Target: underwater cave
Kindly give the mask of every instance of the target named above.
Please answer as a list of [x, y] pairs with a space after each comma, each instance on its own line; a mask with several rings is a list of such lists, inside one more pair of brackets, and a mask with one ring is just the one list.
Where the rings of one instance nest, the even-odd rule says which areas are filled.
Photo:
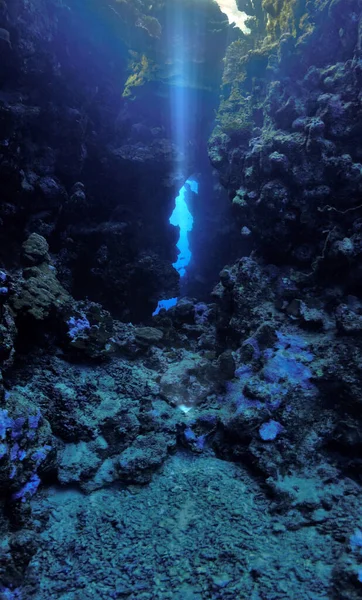
[[362, 596], [362, 284], [362, 0], [11, 0], [0, 1], [0, 600], [359, 600]]

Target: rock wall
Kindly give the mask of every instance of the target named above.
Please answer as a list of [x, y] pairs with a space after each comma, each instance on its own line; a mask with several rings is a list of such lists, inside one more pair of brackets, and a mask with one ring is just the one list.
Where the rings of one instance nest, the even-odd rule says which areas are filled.
[[[2, 3], [0, 16], [2, 61], [0, 68], [0, 106], [2, 130], [0, 143], [1, 211], [4, 240], [0, 253], [3, 267], [10, 269], [17, 266], [20, 247], [26, 236], [34, 232], [46, 237], [56, 258], [59, 278], [70, 294], [80, 299], [87, 297], [103, 304], [121, 319], [138, 321], [150, 315], [160, 297], [178, 295], [178, 277], [171, 266], [175, 258], [177, 233], [168, 223], [177, 191], [190, 172], [197, 170], [198, 148], [205, 142], [213, 115], [228, 27], [218, 8], [208, 1], [200, 3], [196, 17], [187, 3], [179, 3], [187, 25], [193, 23], [186, 67], [196, 78], [186, 83], [193, 125], [187, 142], [190, 150], [188, 165], [174, 139], [169, 95], [181, 84], [175, 80], [175, 66], [170, 59], [171, 42], [167, 36], [167, 12], [162, 2], [150, 8], [141, 2], [67, 2], [34, 0], [29, 2]], [[213, 48], [210, 57], [204, 58], [208, 48]]]
[[[166, 3], [158, 2], [146, 13], [142, 2], [72, 4], [36, 2], [1, 4], [0, 43], [4, 52], [0, 114], [3, 131], [0, 158], [3, 230], [0, 277], [0, 486], [1, 530], [0, 596], [47, 598], [66, 593], [99, 597], [244, 597], [357, 600], [361, 594], [361, 428], [362, 302], [359, 285], [361, 163], [360, 130], [361, 7], [357, 0], [302, 2], [238, 1], [250, 16], [250, 37], [240, 35], [227, 52], [218, 124], [210, 141], [210, 157], [230, 197], [234, 226], [218, 194], [214, 195], [199, 148], [216, 95], [207, 85], [218, 77], [197, 54], [197, 36], [185, 52], [205, 64], [200, 90], [188, 85], [195, 110], [202, 99], [205, 115], [190, 144], [190, 163], [182, 157], [182, 148], [171, 144], [172, 122], [166, 108], [173, 93], [181, 90], [175, 63], [162, 36], [167, 29]], [[177, 280], [170, 278], [170, 261], [175, 240], [167, 224], [174, 196], [186, 169], [199, 172], [204, 201], [195, 207], [195, 220], [208, 226], [190, 239], [201, 264], [224, 265], [230, 243], [239, 260], [223, 267], [210, 304], [185, 298], [153, 319], [150, 327], [114, 320], [104, 305], [123, 318], [143, 319], [160, 293], [176, 293]], [[207, 1], [193, 5], [185, 1], [185, 22], [203, 12], [218, 16], [215, 39], [224, 39], [223, 19]], [[198, 268], [191, 267], [194, 289], [202, 296], [204, 285], [197, 286]], [[212, 237], [212, 253], [206, 250], [206, 233]]]
[[[210, 158], [229, 194], [237, 224], [250, 232], [249, 238], [253, 244], [252, 255], [222, 269], [213, 297], [219, 306], [217, 326], [218, 339], [241, 352], [242, 363], [249, 355], [259, 361], [263, 353], [255, 339], [263, 328], [265, 336], [271, 322], [275, 332], [278, 323], [312, 338], [313, 353], [318, 356], [314, 381], [324, 408], [333, 416], [334, 426], [322, 434], [321, 453], [330, 464], [336, 460], [343, 472], [359, 478], [356, 456], [361, 449], [361, 438], [352, 433], [361, 429], [361, 415], [355, 385], [360, 376], [359, 364], [362, 350], [361, 301], [361, 203], [362, 191], [361, 98], [361, 42], [362, 4], [358, 0], [322, 2], [264, 3], [252, 7], [240, 2], [251, 15], [249, 36], [242, 36], [228, 48], [217, 125], [209, 141]], [[240, 389], [245, 390], [248, 401], [263, 397], [263, 407], [270, 398], [263, 387], [269, 376], [264, 370], [262, 386], [253, 387], [249, 372], [241, 370], [242, 387], [231, 385], [230, 394], [240, 403]], [[228, 431], [228, 436], [242, 437], [245, 425], [236, 420], [235, 433]], [[295, 396], [295, 409], [304, 423], [299, 391]], [[294, 368], [289, 365], [284, 373], [284, 386]], [[309, 426], [314, 430], [320, 417], [315, 414]], [[285, 358], [292, 345], [282, 351]], [[323, 418], [324, 426], [329, 418], [326, 413]]]
[[[354, 274], [359, 258], [359, 226], [362, 185], [361, 107], [360, 100], [361, 74], [361, 5], [357, 0], [349, 2], [281, 3], [263, 2], [265, 21], [255, 20], [251, 36], [241, 38], [229, 47], [225, 66], [222, 102], [219, 109], [219, 122], [210, 140], [210, 157], [230, 195], [239, 224], [250, 228], [257, 249], [267, 260], [290, 264], [309, 272], [316, 269], [328, 270], [330, 278], [346, 280], [346, 265], [350, 266], [347, 285], [358, 283]], [[264, 27], [265, 37], [260, 40], [260, 27]]]

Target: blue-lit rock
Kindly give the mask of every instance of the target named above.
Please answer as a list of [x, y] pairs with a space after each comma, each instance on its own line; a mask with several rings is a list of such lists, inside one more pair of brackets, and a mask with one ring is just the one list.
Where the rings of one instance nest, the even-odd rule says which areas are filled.
[[305, 600], [357, 600], [361, 594], [362, 303], [361, 144], [361, 0], [317, 0], [305, 3], [291, 0], [229, 0], [237, 20], [247, 17], [248, 37], [230, 24], [214, 0], [133, 1], [0, 0], [0, 372], [0, 596], [14, 600], [59, 598], [192, 600], [238, 598]]

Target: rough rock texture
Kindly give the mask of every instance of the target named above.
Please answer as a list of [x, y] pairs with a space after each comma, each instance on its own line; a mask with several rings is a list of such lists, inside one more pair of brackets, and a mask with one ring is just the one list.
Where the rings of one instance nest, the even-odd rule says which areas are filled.
[[[4, 492], [22, 493], [26, 500], [10, 503], [12, 522], [25, 526], [20, 559], [12, 533], [6, 537], [7, 557], [2, 564], [2, 579], [9, 589], [20, 588], [41, 598], [68, 588], [76, 572], [73, 567], [62, 576], [57, 556], [74, 550], [69, 519], [83, 523], [76, 540], [91, 557], [108, 537], [114, 550], [113, 532], [126, 527], [118, 553], [132, 551], [140, 571], [134, 580], [125, 569], [115, 583], [105, 576], [113, 564], [108, 555], [89, 572], [88, 561], [78, 558], [83, 581], [93, 581], [87, 592], [89, 598], [107, 596], [109, 586], [135, 595], [140, 580], [150, 594], [171, 594], [179, 571], [170, 568], [175, 559], [174, 519], [180, 528], [179, 539], [184, 572], [192, 574], [206, 560], [205, 567], [187, 588], [217, 598], [217, 590], [230, 587], [233, 593], [247, 593], [255, 586], [254, 569], [258, 569], [258, 590], [281, 589], [290, 579], [291, 564], [297, 569], [299, 585], [293, 598], [323, 598], [334, 584], [339, 591], [341, 576], [345, 583], [344, 598], [358, 598], [358, 545], [351, 555], [349, 545], [359, 526], [359, 450], [361, 443], [355, 424], [360, 405], [357, 365], [361, 364], [362, 348], [348, 334], [341, 338], [337, 328], [305, 332], [289, 314], [276, 308], [262, 322], [252, 321], [240, 338], [225, 338], [224, 326], [219, 330], [216, 305], [200, 305], [189, 300], [154, 319], [159, 331], [164, 331], [163, 345], [155, 335], [154, 344], [137, 349], [137, 326], [116, 324], [114, 342], [119, 355], [98, 366], [84, 367], [58, 357], [38, 356], [25, 368], [6, 378], [11, 426], [6, 424], [4, 442], [9, 445], [3, 480]], [[161, 548], [166, 561], [161, 570], [169, 580], [166, 591], [147, 576], [147, 563]], [[211, 534], [215, 526], [212, 515], [202, 515], [211, 504], [221, 528], [211, 556], [209, 539], [197, 562], [190, 547], [199, 548], [200, 538]], [[257, 309], [261, 315], [260, 295], [253, 295], [251, 287], [243, 300], [240, 293], [233, 302], [247, 305], [249, 313], [237, 312], [241, 324]], [[300, 546], [322, 565], [317, 580], [302, 559], [299, 566]], [[238, 570], [252, 543], [257, 564], [242, 578]], [[49, 454], [39, 466], [22, 455], [34, 456], [40, 443], [44, 443]], [[38, 429], [30, 440], [28, 421], [18, 421], [27, 411], [37, 417]], [[52, 577], [41, 579], [26, 575], [49, 567], [52, 555]], [[270, 544], [275, 562], [259, 565], [260, 557]], [[144, 530], [141, 555], [130, 540]], [[46, 490], [45, 483], [56, 483], [64, 487], [64, 492]], [[287, 564], [281, 543], [294, 552]], [[255, 278], [267, 276], [261, 267], [255, 268]], [[246, 511], [242, 491], [254, 506]], [[218, 549], [228, 545], [227, 561]], [[101, 527], [101, 541], [90, 532]], [[33, 547], [26, 542], [26, 530], [33, 539]], [[11, 480], [9, 470], [16, 466], [16, 476]], [[89, 495], [83, 502], [77, 488]], [[63, 529], [61, 546], [56, 528]], [[353, 343], [355, 362], [349, 360]], [[273, 574], [276, 567], [279, 573], [277, 585]], [[74, 589], [80, 590], [82, 585], [74, 581]], [[119, 490], [109, 485], [116, 483], [122, 486]], [[277, 291], [272, 302], [279, 304]], [[335, 354], [336, 343], [339, 348], [338, 361]], [[139, 483], [152, 486], [139, 489]], [[186, 526], [192, 517], [194, 526]], [[157, 523], [150, 527], [157, 513]], [[11, 432], [17, 430], [15, 442]]]
[[4, 267], [14, 268], [24, 237], [34, 232], [45, 237], [56, 260], [60, 280], [70, 293], [81, 300], [85, 296], [104, 305], [120, 318], [137, 321], [150, 316], [160, 298], [178, 294], [178, 277], [171, 265], [176, 257], [176, 231], [168, 222], [178, 190], [191, 173], [199, 171], [198, 159], [200, 144], [204, 142], [213, 117], [222, 62], [229, 29], [216, 4], [206, 0], [195, 6], [184, 1], [174, 8], [176, 16], [181, 9], [190, 26], [185, 71], [195, 75], [186, 83], [190, 103], [183, 119], [188, 123], [187, 144], [192, 151], [186, 160], [181, 140], [175, 138], [173, 115], [169, 111], [171, 94], [184, 94], [176, 59], [171, 50], [177, 37], [177, 26], [163, 30], [169, 20], [168, 8], [160, 1], [151, 6], [144, 2], [67, 2], [34, 0], [4, 4], [0, 17], [2, 56], [0, 68], [0, 121], [2, 125], [0, 140], [1, 209], [0, 216], [6, 240], [0, 254]]
[[[35, 577], [25, 588], [29, 595], [36, 594], [40, 600], [63, 595], [69, 588], [80, 591], [79, 578], [84, 586], [80, 593], [86, 598], [127, 597], [152, 597], [162, 599], [251, 597], [257, 588], [263, 596], [297, 599], [316, 598], [329, 597], [325, 585], [327, 572], [334, 569], [334, 553], [345, 547], [335, 574], [337, 579], [348, 559], [348, 545], [336, 541], [344, 526], [334, 531], [330, 520], [342, 520], [352, 503], [346, 499], [354, 496], [353, 504], [357, 506], [356, 487], [351, 481], [344, 489], [345, 495], [340, 494], [337, 480], [322, 488], [318, 486], [318, 495], [313, 496], [318, 506], [304, 518], [304, 526], [297, 520], [298, 510], [291, 510], [289, 515], [268, 512], [268, 505], [247, 469], [206, 456], [198, 457], [179, 455], [171, 458], [164, 470], [148, 487], [130, 493], [126, 490], [98, 490], [92, 497], [92, 502], [73, 490], [66, 490], [59, 496], [54, 491], [46, 498], [36, 497], [33, 509], [39, 521], [49, 518], [46, 531], [39, 531], [39, 559], [30, 563]], [[294, 559], [301, 549], [311, 557], [311, 562]], [[335, 495], [338, 500], [329, 511], [322, 508]], [[318, 481], [310, 479], [306, 493], [311, 494]], [[321, 546], [329, 530], [330, 542]], [[93, 557], [102, 555], [102, 561], [93, 562]], [[69, 558], [69, 566], [65, 571], [63, 562]], [[339, 588], [349, 587], [348, 578]], [[68, 525], [65, 530], [61, 525], [65, 521]], [[296, 478], [291, 484], [298, 485]]]
[[32, 234], [24, 243], [22, 247], [23, 264], [26, 265], [22, 272], [22, 277], [18, 280], [14, 286], [14, 295], [11, 299], [11, 304], [14, 311], [18, 318], [26, 318], [28, 315], [37, 321], [42, 321], [50, 317], [52, 313], [57, 313], [62, 310], [71, 303], [71, 298], [59, 281], [55, 271], [55, 267], [50, 264], [50, 258], [48, 252], [49, 247], [44, 237], [37, 234]]
[[[236, 41], [228, 49], [224, 75], [223, 100], [219, 110], [219, 122], [210, 140], [209, 155], [218, 170], [233, 202], [238, 223], [250, 229], [255, 246], [267, 259], [292, 264], [307, 270], [317, 270], [330, 277], [344, 281], [350, 288], [358, 284], [355, 274], [358, 270], [360, 202], [362, 187], [361, 109], [360, 104], [361, 71], [360, 56], [360, 4], [357, 0], [349, 2], [310, 2], [301, 14], [302, 3], [263, 3], [271, 17], [268, 27], [269, 36], [260, 41], [256, 34]], [[283, 34], [278, 42], [276, 36], [278, 32]]]
[[[170, 276], [174, 237], [166, 227], [176, 181], [173, 158], [186, 165], [168, 127], [173, 120], [163, 112], [179, 75], [168, 48], [181, 49], [167, 23], [167, 2], [72, 3], [19, 0], [13, 4], [0, 2], [0, 118], [4, 135], [0, 141], [1, 211], [4, 236], [0, 244], [0, 367], [0, 597], [9, 598], [155, 599], [358, 600], [362, 586], [361, 447], [362, 303], [360, 285], [360, 120], [361, 4], [356, 0], [325, 0], [312, 3], [237, 0], [249, 15], [250, 37], [240, 35], [227, 52], [218, 124], [210, 142], [210, 157], [232, 201], [234, 227], [216, 199], [195, 211], [200, 223], [205, 215], [222, 269], [211, 299], [184, 297], [174, 307], [146, 321], [160, 294], [177, 290], [177, 275]], [[208, 117], [218, 69], [211, 70], [229, 30], [214, 3], [174, 2], [196, 35], [185, 48], [185, 58], [201, 67], [196, 87], [187, 82], [191, 103], [201, 98]], [[206, 264], [205, 233], [193, 242]], [[227, 238], [237, 254], [225, 266]], [[200, 50], [216, 41], [211, 54], [203, 57]], [[189, 160], [196, 169], [197, 139]], [[207, 16], [205, 30], [198, 29], [200, 15]], [[90, 22], [78, 29], [81, 16]]]

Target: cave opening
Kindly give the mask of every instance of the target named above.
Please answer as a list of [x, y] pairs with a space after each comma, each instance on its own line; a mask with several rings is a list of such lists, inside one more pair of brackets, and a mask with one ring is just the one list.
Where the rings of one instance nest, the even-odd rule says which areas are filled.
[[245, 23], [248, 18], [247, 14], [239, 9], [236, 0], [216, 0], [219, 6], [221, 11], [227, 16], [230, 23], [241, 29], [244, 33], [248, 33], [249, 29], [246, 27]]
[[[190, 209], [189, 202], [190, 196], [194, 194], [198, 195], [199, 189], [199, 184], [195, 176], [189, 177], [181, 188], [175, 200], [175, 206], [169, 220], [171, 225], [179, 228], [179, 237], [176, 246], [178, 250], [177, 260], [173, 264], [174, 269], [180, 274], [180, 292], [182, 293], [185, 286], [186, 275], [188, 266], [192, 256], [192, 252], [190, 246], [189, 233], [193, 230], [194, 219]], [[153, 316], [157, 315], [161, 309], [168, 309], [177, 304], [178, 297], [158, 301], [157, 309], [153, 312]]]
[[194, 219], [189, 207], [188, 199], [190, 192], [198, 194], [199, 185], [195, 178], [189, 178], [182, 187], [178, 195], [175, 200], [175, 207], [170, 218], [170, 224], [179, 228], [179, 238], [176, 246], [179, 252], [177, 259], [173, 266], [179, 273], [182, 281], [186, 274], [186, 269], [191, 259], [191, 255], [192, 255], [189, 242], [189, 232], [193, 230]]
[[[169, 220], [170, 224], [179, 228], [179, 236], [176, 246], [178, 251], [177, 260], [171, 264], [181, 277], [177, 296], [159, 301], [153, 315], [157, 315], [161, 309], [168, 309], [175, 305], [180, 297], [193, 296], [208, 298], [211, 290], [217, 281], [218, 274], [222, 266], [220, 259], [228, 261], [234, 253], [233, 248], [240, 249], [240, 236], [236, 235], [236, 230], [228, 200], [219, 187], [215, 185], [215, 177], [209, 161], [207, 142], [215, 125], [215, 111], [219, 101], [218, 91], [222, 76], [217, 54], [210, 53], [210, 25], [199, 5], [190, 5], [190, 15], [185, 11], [182, 2], [177, 1], [165, 8], [166, 37], [170, 51], [170, 87], [168, 101], [170, 135], [176, 149], [174, 164], [175, 179], [183, 184], [175, 200], [175, 207]], [[217, 0], [217, 4], [232, 28], [220, 23], [220, 36], [216, 45], [225, 48], [232, 40], [249, 31], [245, 25], [247, 14], [238, 9], [236, 0]], [[190, 176], [185, 182], [185, 174], [197, 171], [198, 176]], [[208, 259], [208, 253], [213, 255], [214, 263]]]

